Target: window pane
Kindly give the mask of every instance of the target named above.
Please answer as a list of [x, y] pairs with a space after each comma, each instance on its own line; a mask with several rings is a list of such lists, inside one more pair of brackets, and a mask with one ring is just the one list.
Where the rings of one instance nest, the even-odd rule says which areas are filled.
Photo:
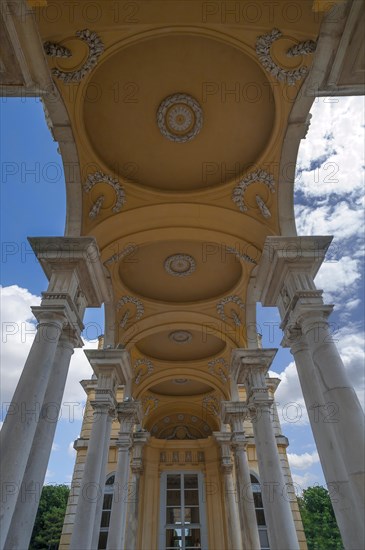
[[256, 512], [257, 524], [260, 526], [265, 526], [266, 524], [265, 520], [264, 511], [262, 510], [256, 510]]
[[106, 484], [108, 486], [113, 485], [115, 480], [115, 476], [113, 475], [111, 476], [107, 479]]
[[262, 496], [261, 493], [253, 493], [254, 501], [255, 508], [263, 508]]
[[197, 489], [198, 487], [198, 476], [195, 474], [186, 474], [188, 475], [184, 475], [184, 485], [185, 489]]
[[179, 548], [183, 548], [182, 541], [182, 530], [180, 529], [172, 530], [174, 529], [167, 529], [166, 532], [166, 547]]
[[200, 548], [200, 529], [185, 529], [185, 544], [186, 548]]
[[180, 475], [168, 475], [167, 478], [167, 489], [180, 489]]
[[269, 544], [267, 532], [266, 530], [259, 530], [259, 535], [261, 548], [269, 548]]
[[193, 505], [198, 505], [199, 503], [199, 495], [197, 490], [185, 490], [185, 504], [186, 506]]
[[112, 505], [113, 495], [111, 494], [106, 494], [105, 496], [104, 494], [103, 505], [103, 509], [107, 510], [111, 510]]
[[194, 507], [189, 509], [191, 512], [191, 523], [198, 523], [200, 522], [199, 509], [198, 507]]
[[166, 513], [166, 523], [168, 524], [181, 523], [181, 508], [179, 507], [173, 508], [167, 508]]
[[108, 532], [101, 532], [99, 538], [98, 546], [98, 550], [105, 550], [106, 548], [107, 542]]
[[112, 514], [108, 511], [103, 511], [102, 514], [101, 523], [101, 527], [109, 527], [110, 519], [110, 514]]
[[167, 493], [167, 505], [172, 505], [172, 506], [176, 505], [179, 506], [180, 504], [181, 495], [180, 491], [170, 490], [168, 490]]

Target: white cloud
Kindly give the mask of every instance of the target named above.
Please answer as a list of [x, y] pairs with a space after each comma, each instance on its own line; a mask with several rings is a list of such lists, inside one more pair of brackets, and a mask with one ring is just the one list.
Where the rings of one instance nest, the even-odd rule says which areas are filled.
[[61, 450], [60, 449], [60, 446], [58, 444], [54, 443], [52, 445], [52, 452], [57, 451]]
[[320, 480], [319, 476], [311, 472], [305, 472], [303, 475], [295, 473], [292, 473], [292, 477], [294, 484], [296, 494], [302, 494], [303, 490], [311, 486], [319, 485]]
[[306, 452], [302, 454], [289, 453], [287, 454], [290, 466], [294, 469], [301, 470], [306, 470], [314, 464], [319, 463], [319, 456], [317, 451], [310, 453]]
[[74, 441], [71, 441], [68, 446], [67, 453], [68, 451], [69, 456], [71, 456], [73, 458], [77, 457], [76, 456], [76, 452], [73, 446], [74, 445]]
[[280, 423], [284, 425], [287, 424], [298, 424], [300, 425], [307, 424], [309, 421], [301, 388], [295, 364], [296, 363], [292, 362], [280, 373], [270, 373], [280, 378], [281, 381], [275, 394]]
[[360, 261], [352, 258], [348, 256], [344, 256], [337, 261], [323, 263], [315, 279], [316, 287], [324, 290], [324, 295], [325, 301], [340, 304], [344, 303], [341, 307], [346, 306], [345, 300], [348, 296], [352, 302], [357, 296], [357, 283], [361, 280], [362, 271]]

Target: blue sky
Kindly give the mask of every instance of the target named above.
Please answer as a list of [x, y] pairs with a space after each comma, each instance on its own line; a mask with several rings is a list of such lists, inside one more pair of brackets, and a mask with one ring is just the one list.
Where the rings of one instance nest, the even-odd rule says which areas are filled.
[[[336, 235], [332, 246], [316, 280], [318, 287], [324, 289], [327, 303], [335, 303], [336, 307], [331, 319], [340, 351], [359, 396], [363, 400], [364, 363], [363, 346], [363, 321], [364, 175], [364, 100], [360, 97], [350, 98], [317, 98], [312, 109], [313, 116], [309, 132], [300, 149], [295, 193], [296, 215], [298, 233], [304, 235]], [[40, 293], [47, 288], [46, 278], [31, 251], [26, 236], [62, 235], [64, 231], [65, 211], [65, 190], [61, 158], [46, 124], [41, 101], [35, 98], [23, 99], [1, 98], [1, 163], [2, 175], [1, 198], [1, 238], [2, 332], [1, 361], [2, 403], [10, 400], [31, 344], [34, 330], [29, 307], [40, 302]], [[283, 430], [290, 442], [288, 450], [294, 480], [300, 488], [325, 483], [311, 433], [295, 368], [289, 351], [280, 349], [271, 370], [283, 379], [277, 392], [279, 415]], [[90, 368], [81, 350], [77, 350], [72, 360], [64, 401], [73, 405], [64, 406], [57, 430], [46, 479], [47, 483], [70, 483], [75, 457], [71, 444], [80, 431], [84, 393], [77, 381], [90, 376]], [[258, 320], [263, 336], [263, 347], [279, 347], [282, 335], [278, 328], [279, 318], [276, 309], [258, 306]], [[84, 339], [88, 347], [95, 346], [98, 334], [102, 333], [103, 313], [99, 310], [88, 310], [86, 314]]]

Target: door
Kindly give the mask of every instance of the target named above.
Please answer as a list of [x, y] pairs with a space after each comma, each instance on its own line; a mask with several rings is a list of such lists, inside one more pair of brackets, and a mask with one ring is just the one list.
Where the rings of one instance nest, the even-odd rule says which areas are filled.
[[160, 533], [159, 550], [171, 550], [175, 549], [186, 550], [207, 550], [207, 542], [204, 501], [203, 494], [203, 477], [201, 472], [183, 472], [164, 472], [161, 477]]

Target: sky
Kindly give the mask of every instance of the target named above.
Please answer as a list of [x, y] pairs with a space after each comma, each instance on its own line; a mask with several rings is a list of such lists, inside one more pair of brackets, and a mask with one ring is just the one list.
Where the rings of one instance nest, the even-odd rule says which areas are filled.
[[[295, 190], [295, 210], [298, 235], [334, 235], [334, 239], [316, 280], [317, 287], [323, 289], [325, 302], [336, 304], [331, 319], [331, 327], [346, 368], [362, 403], [364, 403], [364, 348], [363, 344], [364, 272], [364, 97], [317, 98], [313, 104], [311, 124], [306, 139], [302, 141], [299, 152]], [[27, 242], [27, 236], [63, 236], [66, 209], [64, 177], [61, 158], [45, 122], [42, 105], [38, 98], [0, 98], [1, 118], [1, 275], [1, 386], [2, 420], [19, 378], [35, 333], [35, 324], [29, 307], [40, 303], [42, 291], [47, 289], [47, 281]], [[308, 420], [293, 358], [288, 350], [280, 349], [281, 334], [277, 309], [258, 306], [258, 323], [265, 347], [278, 347], [279, 351], [272, 366], [271, 374], [282, 379], [276, 394], [282, 430], [289, 440], [288, 455], [297, 492], [309, 486], [325, 483]], [[73, 356], [45, 483], [70, 483], [75, 459], [73, 444], [80, 432], [85, 396], [79, 381], [91, 377], [92, 372], [82, 350], [77, 349]], [[84, 338], [86, 348], [97, 347], [97, 336], [103, 333], [103, 311], [90, 309], [86, 311]]]

